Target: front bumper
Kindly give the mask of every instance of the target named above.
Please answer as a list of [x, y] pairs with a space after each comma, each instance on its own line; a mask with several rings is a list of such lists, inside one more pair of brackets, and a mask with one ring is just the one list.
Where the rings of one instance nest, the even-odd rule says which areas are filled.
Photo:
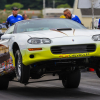
[[[22, 61], [24, 65], [29, 65], [34, 63], [48, 60], [59, 59], [59, 60], [64, 59], [74, 59], [72, 58], [76, 59], [79, 58], [83, 58], [87, 57], [85, 58], [90, 57], [100, 57], [100, 43], [99, 43], [97, 44], [96, 45], [96, 50], [93, 52], [79, 53], [65, 54], [52, 54], [51, 50], [50, 49], [51, 47], [50, 46], [46, 47], [42, 47], [42, 50], [38, 51], [28, 51], [28, 49], [21, 50], [22, 57]], [[32, 55], [33, 55], [33, 58], [29, 57]]]

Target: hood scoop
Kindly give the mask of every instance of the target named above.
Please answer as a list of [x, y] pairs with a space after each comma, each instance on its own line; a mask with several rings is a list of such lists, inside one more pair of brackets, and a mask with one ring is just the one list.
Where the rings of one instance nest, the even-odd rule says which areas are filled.
[[61, 31], [72, 30], [72, 28], [60, 28], [58, 29], [55, 30]]

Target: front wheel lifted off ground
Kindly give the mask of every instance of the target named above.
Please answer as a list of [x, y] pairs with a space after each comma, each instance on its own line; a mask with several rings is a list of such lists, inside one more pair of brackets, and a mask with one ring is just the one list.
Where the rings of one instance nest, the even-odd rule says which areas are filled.
[[65, 74], [63, 80], [62, 78], [62, 83], [65, 89], [66, 88], [78, 88], [80, 82], [81, 76], [80, 70], [75, 70], [67, 74]]
[[25, 66], [22, 62], [22, 58], [21, 54], [19, 50], [17, 50], [15, 56], [15, 66], [16, 76], [19, 82], [26, 84], [27, 84], [30, 76], [30, 67], [29, 66]]

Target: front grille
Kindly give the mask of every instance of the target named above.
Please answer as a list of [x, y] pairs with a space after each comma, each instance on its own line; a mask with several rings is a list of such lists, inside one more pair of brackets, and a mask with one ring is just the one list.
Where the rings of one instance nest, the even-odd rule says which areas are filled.
[[93, 52], [96, 50], [96, 45], [94, 44], [84, 44], [80, 45], [71, 45], [59, 46], [55, 46], [51, 47], [51, 52], [54, 54], [67, 54], [76, 53], [80, 53]]

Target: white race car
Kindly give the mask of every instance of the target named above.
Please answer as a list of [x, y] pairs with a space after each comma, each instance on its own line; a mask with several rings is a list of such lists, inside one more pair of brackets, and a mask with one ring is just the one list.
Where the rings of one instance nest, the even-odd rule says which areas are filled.
[[100, 32], [99, 30], [89, 30], [87, 29], [82, 25], [78, 23], [71, 20], [65, 19], [61, 19], [57, 18], [59, 19], [36, 19], [26, 20], [18, 22], [14, 25], [9, 28], [2, 37], [1, 36], [2, 41], [8, 41], [6, 42], [9, 47], [9, 51], [11, 56], [13, 60], [13, 65], [15, 66], [15, 70], [16, 76], [19, 82], [26, 84], [28, 83], [29, 78], [36, 79], [42, 78], [44, 74], [52, 73], [53, 75], [57, 74], [58, 75], [60, 80], [62, 80], [63, 86], [66, 88], [76, 88], [79, 86], [81, 74], [80, 73], [80, 69], [82, 68], [91, 67], [95, 68], [98, 76], [100, 77], [100, 72], [99, 68], [100, 66], [100, 35], [99, 36]]

